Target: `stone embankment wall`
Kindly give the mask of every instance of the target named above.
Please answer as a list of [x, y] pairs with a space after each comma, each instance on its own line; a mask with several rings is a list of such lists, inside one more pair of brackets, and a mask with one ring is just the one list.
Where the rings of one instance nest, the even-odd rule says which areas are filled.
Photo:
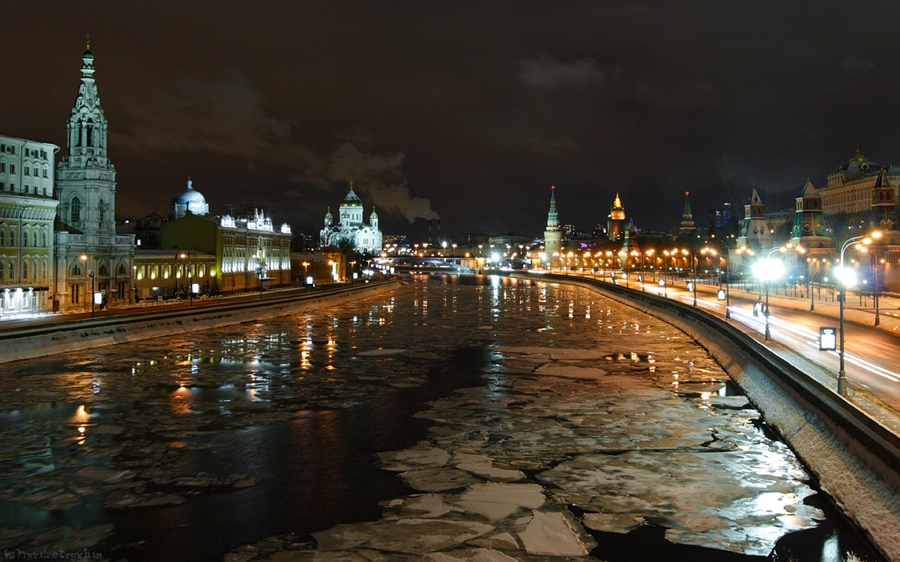
[[765, 420], [795, 452], [817, 479], [820, 487], [866, 533], [889, 560], [900, 560], [900, 437], [879, 423], [854, 404], [838, 395], [755, 340], [723, 320], [671, 299], [593, 280], [561, 275], [540, 275], [542, 280], [584, 285], [672, 324], [693, 338], [714, 357], [764, 416]]
[[215, 305], [88, 319], [71, 322], [43, 324], [17, 329], [4, 329], [0, 334], [0, 362], [7, 362], [159, 337], [185, 332], [243, 324], [296, 313], [315, 308], [363, 298], [375, 294], [395, 289], [399, 283], [395, 280], [328, 289], [311, 293], [297, 293], [282, 295], [274, 293], [266, 294], [264, 298], [222, 302]]

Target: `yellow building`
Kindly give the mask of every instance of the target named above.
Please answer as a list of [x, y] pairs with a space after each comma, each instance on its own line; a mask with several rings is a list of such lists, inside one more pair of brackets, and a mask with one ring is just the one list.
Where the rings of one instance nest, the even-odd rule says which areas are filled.
[[139, 303], [143, 301], [174, 298], [200, 298], [217, 294], [216, 255], [200, 251], [175, 249], [167, 250], [144, 250], [140, 249], [135, 251], [134, 268], [135, 301]]
[[[876, 163], [872, 162], [857, 150], [854, 156], [836, 172], [828, 175], [827, 186], [818, 190], [822, 198], [823, 209], [825, 216], [844, 215], [858, 215], [862, 217], [867, 217], [871, 211], [875, 184], [882, 166]], [[890, 166], [885, 167], [887, 179], [893, 188], [895, 200], [900, 200], [900, 166]]]
[[53, 275], [53, 224], [58, 204], [53, 192], [54, 180], [54, 155], [60, 149], [56, 145], [0, 135], [0, 314], [51, 310], [54, 284]]
[[198, 215], [188, 212], [180, 218], [164, 223], [161, 228], [161, 248], [174, 256], [176, 251], [212, 255], [215, 259], [203, 278], [212, 281], [210, 291], [220, 293], [232, 293], [291, 284], [290, 238], [292, 229], [285, 223], [277, 231], [269, 218], [257, 209], [251, 218], [235, 218], [228, 215], [221, 217]]

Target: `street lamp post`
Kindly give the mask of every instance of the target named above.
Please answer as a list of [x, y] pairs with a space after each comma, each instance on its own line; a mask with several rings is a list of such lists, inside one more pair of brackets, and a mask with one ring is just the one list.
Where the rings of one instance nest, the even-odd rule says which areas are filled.
[[183, 260], [187, 259], [187, 265], [181, 267], [186, 267], [187, 271], [188, 279], [188, 285], [187, 285], [189, 296], [189, 306], [192, 307], [193, 295], [192, 270], [190, 266], [190, 254], [182, 252], [179, 257]]
[[838, 297], [839, 303], [839, 329], [840, 333], [839, 344], [839, 352], [840, 364], [838, 376], [838, 395], [846, 397], [848, 394], [845, 367], [845, 345], [844, 322], [844, 306], [846, 298], [846, 289], [855, 285], [855, 275], [852, 269], [844, 268], [844, 252], [851, 245], [857, 242], [860, 242], [865, 245], [871, 244], [872, 239], [877, 239], [881, 237], [881, 232], [876, 231], [867, 236], [859, 236], [850, 238], [843, 243], [840, 254], [840, 264], [836, 273], [838, 278], [841, 282], [841, 289]]
[[760, 282], [765, 284], [765, 305], [764, 309], [765, 325], [764, 337], [765, 341], [771, 341], [771, 336], [769, 318], [770, 314], [769, 305], [769, 281], [780, 278], [783, 273], [783, 265], [780, 259], [771, 259], [771, 254], [778, 251], [783, 251], [781, 247], [770, 250], [765, 259], [758, 260], [754, 266], [754, 274]]
[[[91, 281], [91, 290], [90, 294], [91, 310], [91, 317], [94, 318], [95, 316], [95, 306], [94, 302], [95, 284], [95, 278], [93, 269], [88, 269], [87, 273]], [[82, 254], [80, 257], [85, 267], [88, 257], [86, 254]]]
[[697, 282], [696, 267], [696, 256], [691, 251], [692, 278], [693, 305], [693, 306], [697, 306], [696, 286]]

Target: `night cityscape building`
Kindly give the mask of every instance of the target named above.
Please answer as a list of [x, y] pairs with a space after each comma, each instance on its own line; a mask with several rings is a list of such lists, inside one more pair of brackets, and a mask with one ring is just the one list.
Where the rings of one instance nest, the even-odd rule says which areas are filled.
[[827, 176], [827, 185], [819, 190], [823, 204], [823, 210], [826, 216], [843, 215], [851, 215], [868, 216], [871, 209], [875, 184], [881, 174], [881, 169], [885, 170], [885, 180], [893, 187], [895, 201], [900, 199], [900, 166], [893, 165], [883, 166], [871, 161], [857, 149], [855, 153], [846, 164], [841, 165], [837, 171]]
[[685, 191], [685, 200], [683, 212], [679, 229], [679, 234], [689, 234], [696, 231], [696, 227], [694, 222], [689, 199], [689, 191]]
[[0, 135], [0, 314], [9, 313], [47, 311], [52, 305], [52, 292], [54, 285], [52, 262], [53, 258], [53, 225], [57, 210], [58, 201], [53, 197], [54, 181], [54, 155], [59, 149], [57, 145]]
[[339, 208], [338, 222], [334, 224], [334, 218], [329, 207], [324, 220], [324, 227], [320, 233], [320, 246], [339, 247], [343, 244], [347, 244], [356, 251], [364, 253], [379, 253], [382, 248], [382, 233], [379, 229], [379, 220], [374, 208], [369, 218], [369, 225], [365, 224], [363, 217], [364, 209], [361, 201], [354, 191], [352, 181], [349, 191]]
[[551, 186], [551, 195], [547, 221], [544, 236], [544, 260], [552, 267], [558, 267], [560, 260], [562, 233], [560, 229], [555, 197], [555, 186]]
[[53, 274], [56, 284], [53, 309], [63, 311], [84, 310], [92, 306], [91, 301], [101, 306], [129, 304], [133, 299], [132, 276], [135, 244], [133, 235], [117, 236], [115, 219], [116, 171], [108, 155], [108, 123], [101, 105], [94, 76], [94, 59], [89, 43], [82, 56], [81, 85], [67, 125], [67, 152], [58, 165], [56, 175], [56, 194], [59, 201], [55, 231], [54, 266]]
[[621, 202], [618, 192], [610, 209], [607, 222], [607, 236], [609, 240], [614, 241], [622, 240], [625, 234], [626, 222], [624, 207]]

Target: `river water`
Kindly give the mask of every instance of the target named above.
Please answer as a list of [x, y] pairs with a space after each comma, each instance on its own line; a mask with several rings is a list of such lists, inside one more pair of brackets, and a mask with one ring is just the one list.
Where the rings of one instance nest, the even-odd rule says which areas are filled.
[[450, 559], [538, 559], [548, 555], [620, 560], [882, 560], [816, 487], [790, 450], [767, 433], [765, 423], [700, 346], [669, 325], [581, 288], [495, 277], [418, 277], [391, 293], [275, 320], [0, 365], [0, 549], [20, 556], [61, 553], [120, 560], [218, 560], [293, 551], [296, 560], [322, 555], [412, 560], [439, 551]]

